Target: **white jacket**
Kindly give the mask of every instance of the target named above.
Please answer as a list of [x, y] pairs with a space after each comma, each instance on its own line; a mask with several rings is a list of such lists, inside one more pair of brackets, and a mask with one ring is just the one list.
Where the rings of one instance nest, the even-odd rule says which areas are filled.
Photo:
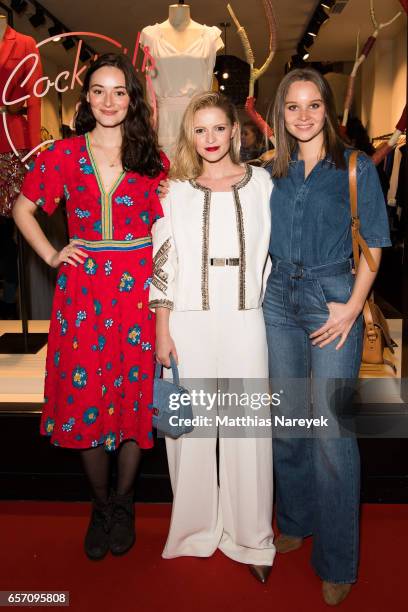
[[[162, 202], [164, 217], [157, 220], [152, 229], [154, 274], [150, 290], [149, 308], [164, 307], [180, 311], [187, 310], [209, 310], [211, 306], [209, 282], [209, 226], [211, 214], [211, 190], [200, 185], [195, 180], [189, 181], [171, 181], [168, 194]], [[272, 187], [272, 181], [268, 171], [247, 165], [245, 175], [232, 189], [235, 205], [237, 225], [225, 230], [238, 232], [239, 252], [239, 298], [237, 298], [237, 309], [241, 310], [259, 308], [262, 302], [264, 285], [270, 269], [270, 259], [268, 255], [271, 222], [270, 215], [270, 198]]]

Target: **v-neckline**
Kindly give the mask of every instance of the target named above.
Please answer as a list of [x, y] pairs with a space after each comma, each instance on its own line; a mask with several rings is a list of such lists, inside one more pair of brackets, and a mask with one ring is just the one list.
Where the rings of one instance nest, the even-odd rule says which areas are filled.
[[92, 146], [90, 140], [89, 131], [85, 135], [85, 141], [88, 154], [99, 188], [102, 194], [110, 196], [116, 189], [117, 187], [123, 179], [126, 173], [124, 170], [118, 176], [113, 182], [109, 189], [105, 189], [97, 163], [92, 150]]
[[188, 53], [195, 44], [203, 37], [205, 29], [203, 25], [203, 27], [201, 32], [199, 36], [189, 45], [184, 49], [181, 51], [176, 48], [171, 42], [166, 39], [164, 35], [161, 27], [160, 24], [157, 24], [158, 29], [160, 37], [160, 39], [164, 41], [176, 54], [182, 55]]

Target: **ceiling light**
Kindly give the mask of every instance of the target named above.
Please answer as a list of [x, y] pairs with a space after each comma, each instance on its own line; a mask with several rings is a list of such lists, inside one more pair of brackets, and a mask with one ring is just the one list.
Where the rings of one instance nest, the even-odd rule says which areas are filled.
[[57, 41], [61, 40], [61, 37], [57, 36], [63, 32], [63, 30], [59, 25], [55, 24], [49, 28], [48, 27], [48, 31], [51, 37], [53, 37], [54, 42], [59, 42]]
[[312, 20], [307, 29], [307, 34], [308, 34], [313, 37], [316, 37], [318, 33], [320, 28], [320, 24], [313, 20]]
[[25, 0], [11, 0], [11, 4], [10, 5], [13, 10], [18, 14], [23, 12], [27, 7], [29, 3]]
[[86, 47], [82, 47], [80, 53], [80, 60], [84, 63], [88, 61], [91, 57], [92, 54], [90, 52]]
[[222, 75], [223, 80], [224, 79], [228, 79], [229, 78], [229, 74], [228, 72], [224, 72]]
[[300, 43], [303, 47], [308, 48], [312, 46], [314, 42], [314, 37], [309, 34], [305, 34]]
[[67, 51], [75, 47], [75, 42], [72, 37], [68, 37], [64, 39], [62, 44]]
[[316, 10], [313, 17], [320, 25], [323, 25], [329, 18], [329, 17], [323, 8], [319, 6]]
[[37, 8], [35, 14], [30, 17], [29, 20], [32, 25], [36, 28], [42, 25], [46, 22], [46, 19], [44, 13], [41, 9]]
[[48, 28], [48, 33], [49, 31], [50, 36], [55, 36], [61, 33], [62, 32], [62, 28], [56, 24], [54, 22], [54, 25]]
[[335, 4], [335, 0], [322, 0], [319, 5], [328, 10], [330, 10], [333, 6]]
[[297, 52], [300, 57], [305, 61], [309, 58], [310, 54], [302, 45], [298, 45]]
[[220, 90], [223, 91], [225, 90], [225, 86], [224, 85], [220, 85]]
[[303, 67], [305, 62], [299, 54], [296, 54], [291, 57], [291, 63], [292, 67]]

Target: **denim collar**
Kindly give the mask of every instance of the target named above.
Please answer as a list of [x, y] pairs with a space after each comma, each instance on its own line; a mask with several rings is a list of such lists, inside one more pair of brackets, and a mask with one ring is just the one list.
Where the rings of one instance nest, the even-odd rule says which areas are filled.
[[[289, 162], [290, 164], [303, 163], [304, 163], [304, 160], [302, 160], [298, 159], [298, 149], [296, 149], [291, 153], [291, 158]], [[330, 155], [326, 155], [323, 159], [318, 162], [319, 163], [325, 163], [333, 165], [335, 165], [334, 161]]]

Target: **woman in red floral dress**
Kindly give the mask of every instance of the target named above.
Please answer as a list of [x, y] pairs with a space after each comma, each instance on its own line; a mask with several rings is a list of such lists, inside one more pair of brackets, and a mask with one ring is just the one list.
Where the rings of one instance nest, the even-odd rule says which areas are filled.
[[[38, 156], [27, 175], [14, 210], [15, 221], [30, 244], [49, 265], [59, 268], [49, 335], [45, 388], [45, 403], [41, 423], [41, 433], [50, 436], [53, 445], [81, 450], [84, 466], [93, 490], [93, 512], [85, 540], [85, 550], [91, 559], [101, 559], [110, 548], [113, 554], [123, 554], [134, 543], [133, 484], [142, 449], [153, 446], [151, 410], [153, 374], [154, 320], [147, 304], [152, 273], [151, 225], [163, 213], [155, 191], [159, 181], [164, 175], [167, 161], [158, 150], [148, 108], [143, 99], [143, 91], [130, 61], [123, 55], [108, 54], [99, 58], [87, 71], [76, 117], [77, 136], [54, 142], [50, 148]], [[37, 205], [48, 214], [52, 214], [61, 198], [65, 198], [68, 219], [70, 243], [58, 253], [42, 232], [34, 216]], [[116, 494], [108, 500], [109, 476], [109, 452], [118, 450], [118, 481]]]

